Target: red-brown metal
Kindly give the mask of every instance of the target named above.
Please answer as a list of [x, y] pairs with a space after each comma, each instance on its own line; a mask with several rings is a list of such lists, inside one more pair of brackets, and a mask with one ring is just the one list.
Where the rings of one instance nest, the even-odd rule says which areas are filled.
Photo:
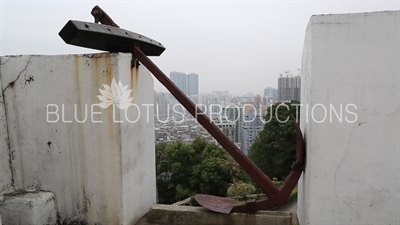
[[[297, 184], [302, 172], [304, 165], [304, 140], [300, 128], [292, 116], [296, 130], [296, 137], [297, 141], [296, 148], [296, 160], [290, 173], [280, 188], [273, 183], [270, 178], [266, 175], [246, 156], [239, 149], [198, 107], [182, 92], [179, 89], [135, 44], [131, 48], [133, 56], [141, 62], [171, 93], [212, 136], [217, 140], [250, 176], [266, 194], [270, 198], [266, 199], [234, 206], [230, 203], [226, 203], [224, 198], [213, 196], [206, 197], [201, 195], [199, 204], [208, 209], [218, 212], [240, 212], [253, 211], [272, 208], [284, 204], [288, 199], [292, 191]], [[198, 200], [198, 194], [194, 197]], [[231, 210], [228, 210], [232, 205]]]
[[280, 188], [280, 190], [282, 194], [284, 199], [287, 200], [289, 197], [291, 193], [296, 186], [301, 175], [304, 169], [305, 163], [305, 145], [303, 136], [300, 128], [298, 124], [297, 122], [296, 124], [295, 118], [292, 117], [296, 131], [296, 159], [292, 166], [292, 169], [288, 176], [285, 180]]
[[219, 213], [229, 214], [234, 206], [235, 206], [235, 199], [231, 198], [214, 196], [211, 195], [197, 194], [195, 196], [196, 201], [202, 206], [206, 208], [215, 212], [221, 212]]
[[296, 159], [293, 165], [292, 164], [292, 169], [288, 176], [282, 185], [279, 190], [281, 194], [281, 198], [274, 197], [267, 199], [262, 200], [258, 200], [254, 203], [249, 204], [245, 203], [240, 205], [236, 205], [232, 208], [231, 212], [245, 212], [254, 211], [273, 208], [284, 204], [287, 202], [291, 193], [296, 186], [301, 175], [304, 169], [305, 163], [304, 165], [305, 157], [305, 148], [303, 136], [298, 124], [293, 117], [292, 117], [296, 131]]
[[[284, 204], [288, 199], [292, 191], [297, 184], [304, 167], [304, 160], [305, 150], [303, 137], [300, 128], [292, 116], [296, 130], [297, 145], [296, 148], [296, 160], [292, 166], [292, 170], [280, 188], [273, 183], [270, 178], [266, 175], [245, 155], [241, 151], [197, 106], [157, 67], [140, 49], [140, 42], [137, 43], [129, 48], [133, 56], [133, 66], [138, 66], [135, 60], [138, 60], [151, 72], [190, 113], [218, 142], [236, 161], [242, 167], [267, 195], [268, 199], [253, 201], [238, 205], [234, 205], [235, 201], [233, 198], [225, 198], [207, 195], [196, 195], [195, 197], [198, 203], [204, 207], [213, 211], [224, 213], [237, 212], [250, 212], [275, 207]], [[95, 23], [100, 23], [116, 27], [120, 27], [98, 6], [95, 6], [91, 12], [95, 19]], [[113, 45], [118, 43], [107, 43]], [[111, 42], [108, 38], [106, 41]]]
[[91, 13], [95, 20], [94, 22], [97, 23], [99, 23], [115, 27], [119, 27], [108, 15], [108, 14], [97, 5], [92, 9]]
[[218, 142], [239, 164], [250, 176], [270, 198], [275, 197], [281, 198], [282, 197], [278, 187], [272, 182], [270, 178], [263, 173], [247, 156], [243, 154], [241, 150], [207, 117], [181, 90], [153, 63], [140, 49], [138, 46], [132, 45], [131, 50], [135, 58], [139, 60], [172, 94], [189, 112]]
[[[282, 205], [286, 203], [291, 193], [297, 184], [298, 180], [300, 177], [304, 168], [304, 159], [305, 151], [304, 142], [301, 130], [293, 117], [292, 117], [296, 131], [296, 159], [293, 165], [290, 173], [280, 188], [280, 192], [282, 193], [282, 198], [274, 197], [266, 199], [253, 201], [237, 205], [232, 204], [225, 198], [221, 199], [221, 197], [202, 195], [201, 194], [201, 198], [197, 197], [200, 195], [195, 195], [195, 199], [199, 204], [208, 209], [217, 212], [225, 213], [236, 212], [251, 212], [268, 209]], [[232, 197], [230, 201], [235, 201]]]

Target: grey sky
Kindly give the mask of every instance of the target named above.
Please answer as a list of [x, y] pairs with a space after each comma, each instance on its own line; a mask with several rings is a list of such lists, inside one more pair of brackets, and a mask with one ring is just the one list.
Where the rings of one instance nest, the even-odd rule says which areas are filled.
[[[105, 10], [120, 27], [152, 38], [160, 42], [166, 47], [166, 51], [159, 57], [151, 58], [168, 76], [170, 71], [194, 72], [199, 74], [200, 92], [220, 91], [227, 90], [234, 94], [245, 94], [249, 91], [260, 95], [267, 86], [277, 87], [277, 76], [287, 69], [295, 73], [301, 66], [301, 57], [305, 31], [311, 15], [322, 14], [378, 11], [387, 10], [399, 10], [399, 1], [351, 1], [308, 1], [294, 2], [260, 1], [254, 2], [242, 1], [238, 2], [186, 1], [154, 1], [150, 2], [126, 1], [26, 1], [1, 1], [1, 39], [0, 55], [33, 54], [68, 54], [97, 52], [93, 50], [67, 45], [57, 34], [69, 19], [93, 22], [93, 18], [90, 13], [93, 6], [97, 4]], [[160, 91], [166, 90], [155, 80], [155, 90]]]

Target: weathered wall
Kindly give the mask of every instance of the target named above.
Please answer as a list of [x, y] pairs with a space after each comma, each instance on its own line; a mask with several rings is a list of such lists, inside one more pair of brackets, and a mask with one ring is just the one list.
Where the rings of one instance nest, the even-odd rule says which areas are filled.
[[[8, 136], [6, 118], [5, 107], [4, 103], [3, 90], [0, 93], [0, 199], [2, 194], [7, 193], [13, 191], [13, 187], [12, 176], [10, 152], [8, 145]], [[2, 86], [1, 78], [2, 74], [0, 69], [0, 90]], [[4, 62], [0, 57], [0, 66], [2, 66]]]
[[[153, 81], [149, 73], [142, 65], [138, 70], [130, 68], [130, 54], [112, 54], [105, 53], [90, 55], [28, 56], [2, 57], [1, 78], [7, 112], [13, 172], [15, 189], [31, 189], [52, 191], [55, 195], [57, 206], [62, 222], [85, 218], [90, 224], [127, 224], [137, 220], [156, 202], [154, 152], [154, 131], [152, 107], [147, 117], [147, 110], [141, 103], [153, 103]], [[127, 122], [137, 120], [139, 113], [137, 107], [129, 107], [127, 112], [112, 105], [105, 109], [98, 107], [100, 101], [97, 96], [102, 94], [99, 89], [105, 90], [104, 85], [110, 85], [113, 79], [133, 90], [129, 97], [133, 97], [132, 103], [140, 107], [140, 118], [135, 122]]]
[[53, 193], [49, 192], [38, 192], [17, 192], [5, 195], [3, 200], [0, 200], [0, 215], [2, 216], [2, 220], [5, 225], [39, 225], [37, 224], [56, 225], [57, 223], [57, 211], [55, 205], [55, 198]]
[[[306, 139], [307, 157], [306, 170], [299, 183], [299, 198], [298, 215], [301, 224], [400, 224], [399, 147], [399, 94], [400, 90], [399, 81], [399, 38], [399, 11], [313, 16], [307, 28], [303, 53], [302, 70], [302, 103], [300, 124]], [[339, 115], [342, 104], [342, 122], [332, 110], [333, 107]]]

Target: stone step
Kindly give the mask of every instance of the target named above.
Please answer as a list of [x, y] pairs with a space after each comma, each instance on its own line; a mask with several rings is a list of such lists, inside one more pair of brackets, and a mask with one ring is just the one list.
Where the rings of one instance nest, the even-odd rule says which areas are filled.
[[57, 224], [57, 213], [55, 205], [55, 198], [52, 192], [41, 192], [35, 191], [33, 192], [16, 192], [4, 195], [4, 199], [0, 203], [0, 225], [2, 223], [6, 225], [17, 224], [31, 225], [42, 224], [53, 225]]

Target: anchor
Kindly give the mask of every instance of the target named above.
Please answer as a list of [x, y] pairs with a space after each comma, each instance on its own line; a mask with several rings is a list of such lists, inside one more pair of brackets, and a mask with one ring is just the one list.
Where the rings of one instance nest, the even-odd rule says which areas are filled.
[[100, 7], [96, 5], [91, 12], [95, 19], [95, 23], [69, 20], [59, 33], [59, 36], [68, 44], [105, 51], [114, 52], [128, 52], [132, 53], [132, 67], [138, 67], [140, 62], [157, 78], [199, 123], [204, 127], [250, 176], [255, 181], [268, 197], [267, 199], [257, 200], [251, 200], [245, 203], [239, 204], [235, 204], [235, 199], [201, 194], [197, 194], [194, 196], [197, 202], [203, 207], [216, 212], [228, 214], [232, 212], [254, 212], [273, 208], [285, 204], [296, 185], [304, 169], [305, 153], [305, 148], [303, 136], [298, 124], [292, 116], [293, 123], [296, 130], [296, 159], [292, 165], [292, 169], [286, 179], [280, 187], [274, 184], [270, 178], [265, 174], [212, 122], [153, 62], [147, 56], [159, 56], [165, 51], [165, 47], [160, 43], [143, 35], [139, 34], [120, 28]]

